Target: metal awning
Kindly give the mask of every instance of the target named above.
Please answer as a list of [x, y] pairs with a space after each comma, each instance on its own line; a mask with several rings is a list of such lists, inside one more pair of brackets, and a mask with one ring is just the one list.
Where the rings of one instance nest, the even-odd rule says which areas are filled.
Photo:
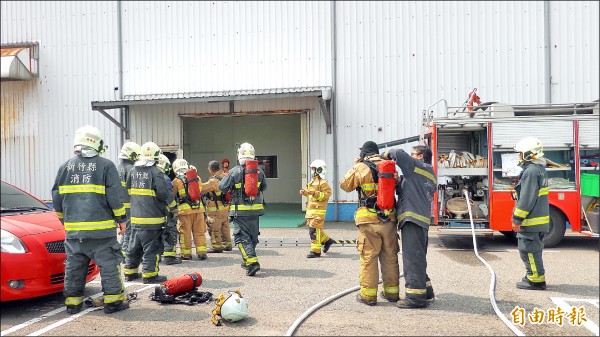
[[38, 75], [38, 43], [20, 43], [18, 44], [3, 44], [0, 48], [0, 64], [1, 72], [0, 81], [30, 80]]
[[127, 95], [122, 100], [100, 101], [95, 101], [91, 102], [92, 110], [98, 111], [120, 128], [128, 137], [129, 127], [117, 121], [104, 110], [123, 108], [125, 115], [122, 119], [128, 121], [128, 108], [133, 105], [177, 104], [192, 103], [206, 103], [229, 102], [233, 113], [233, 102], [242, 100], [283, 98], [294, 97], [319, 97], [319, 105], [327, 126], [327, 133], [331, 133], [331, 122], [330, 105], [332, 94], [331, 87], [302, 87], [298, 88], [287, 88], [243, 90], [212, 92], [179, 93], [167, 94]]

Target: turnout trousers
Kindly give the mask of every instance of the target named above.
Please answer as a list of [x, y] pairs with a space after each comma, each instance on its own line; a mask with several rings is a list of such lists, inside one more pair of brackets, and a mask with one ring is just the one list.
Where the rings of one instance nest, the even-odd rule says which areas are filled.
[[178, 223], [180, 235], [180, 239], [181, 257], [188, 259], [192, 257], [192, 236], [196, 248], [196, 252], [198, 255], [207, 253], [206, 240], [206, 224], [203, 212], [196, 212], [198, 213], [180, 214]]
[[546, 233], [540, 232], [521, 232], [517, 234], [519, 252], [526, 269], [527, 277], [530, 282], [537, 283], [545, 282], [545, 271], [542, 257], [543, 245], [542, 241]]
[[414, 304], [421, 305], [427, 302], [427, 288], [431, 288], [431, 282], [426, 272], [427, 266], [427, 262], [426, 258], [428, 243], [428, 230], [410, 221], [405, 221], [401, 228], [402, 255], [405, 283], [406, 301]]
[[123, 262], [123, 255], [121, 251], [121, 246], [118, 242], [116, 237], [92, 239], [65, 239], [65, 246], [66, 258], [65, 265], [64, 288], [65, 304], [75, 306], [84, 302], [84, 291], [90, 260], [93, 260], [100, 269], [102, 287], [104, 303], [112, 303], [125, 300], [123, 280], [121, 273], [121, 268], [120, 263]]
[[399, 295], [399, 271], [398, 254], [399, 250], [398, 239], [396, 228], [396, 224], [392, 222], [380, 222], [378, 223], [362, 224], [358, 225], [359, 229], [359, 233], [357, 241], [357, 249], [360, 255], [360, 259], [361, 267], [359, 280], [360, 284], [360, 296], [366, 301], [377, 301], [377, 295], [379, 276], [379, 264], [381, 264], [381, 271], [383, 283], [383, 291], [388, 298], [393, 298], [397, 299]]
[[125, 264], [125, 275], [130, 275], [139, 273], [139, 266], [142, 265], [142, 278], [150, 278], [159, 274], [159, 256], [163, 249], [162, 235], [163, 229], [142, 229], [133, 227], [132, 238], [127, 254]]
[[254, 263], [258, 263], [258, 260], [255, 249], [258, 243], [259, 227], [259, 218], [258, 214], [253, 216], [240, 216], [233, 218], [232, 222], [234, 226], [233, 232], [235, 245], [238, 247], [242, 255], [243, 262], [248, 266]]
[[229, 212], [226, 208], [222, 210], [208, 213], [210, 217], [214, 218], [214, 223], [210, 227], [211, 244], [212, 248], [217, 250], [221, 250], [232, 247], [231, 238], [230, 228], [229, 223]]
[[309, 228], [309, 234], [311, 241], [311, 251], [319, 254], [321, 253], [322, 245], [323, 244], [328, 241], [330, 237], [328, 235], [323, 229], [324, 223], [324, 219], [316, 218], [307, 218], [306, 221], [307, 225]]

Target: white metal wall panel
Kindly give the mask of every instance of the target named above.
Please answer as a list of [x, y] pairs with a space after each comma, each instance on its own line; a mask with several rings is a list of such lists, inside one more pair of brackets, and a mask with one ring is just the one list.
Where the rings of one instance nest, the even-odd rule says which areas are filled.
[[537, 137], [542, 142], [544, 149], [559, 148], [563, 148], [574, 145], [573, 121], [532, 121], [528, 123], [496, 123], [492, 124], [492, 142], [493, 146], [500, 146], [503, 148], [513, 149], [517, 142], [525, 136], [523, 135], [533, 136]]
[[50, 200], [52, 184], [59, 166], [72, 155], [72, 143], [75, 130], [81, 126], [88, 124], [94, 125], [102, 131], [110, 150], [103, 156], [116, 161], [120, 142], [120, 134], [115, 126], [100, 114], [91, 110], [90, 101], [115, 99], [113, 89], [118, 86], [116, 5], [115, 1], [84, 2], [26, 1], [1, 1], [0, 39], [3, 44], [30, 41], [39, 41], [39, 78], [26, 82], [1, 82], [2, 122], [2, 179], [23, 188], [41, 199]]
[[123, 2], [125, 95], [276, 88], [290, 88], [331, 84], [331, 53], [330, 2], [306, 1], [198, 1], [133, 1]]
[[[460, 105], [475, 86], [482, 100], [508, 102], [513, 104], [539, 103], [544, 101], [544, 47], [543, 2], [375, 2], [336, 2], [337, 28], [337, 88], [340, 176], [352, 166], [352, 160], [358, 153], [357, 148], [368, 139], [378, 143], [418, 135], [421, 123], [421, 111], [440, 98], [445, 98], [452, 105]], [[354, 192], [340, 199], [357, 199]]]
[[587, 102], [599, 99], [600, 87], [600, 49], [599, 45], [600, 35], [600, 10], [598, 1], [551, 1], [551, 15], [550, 19], [551, 29], [552, 103], [577, 102]]
[[599, 140], [600, 132], [600, 121], [597, 119], [593, 120], [583, 120], [579, 121], [579, 144], [584, 145], [591, 149], [596, 149], [600, 148], [600, 138]]

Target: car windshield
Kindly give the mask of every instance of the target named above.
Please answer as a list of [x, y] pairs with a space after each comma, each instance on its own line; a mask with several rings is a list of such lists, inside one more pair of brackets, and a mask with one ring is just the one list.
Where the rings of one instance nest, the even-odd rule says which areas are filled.
[[51, 211], [52, 209], [46, 205], [20, 190], [6, 183], [2, 182], [1, 187], [1, 199], [0, 197], [1, 208], [0, 209], [2, 213], [9, 212], [42, 210]]

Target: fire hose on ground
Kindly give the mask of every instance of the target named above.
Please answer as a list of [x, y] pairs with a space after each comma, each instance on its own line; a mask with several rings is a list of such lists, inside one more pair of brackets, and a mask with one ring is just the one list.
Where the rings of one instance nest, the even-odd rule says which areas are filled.
[[[466, 200], [468, 206], [474, 250], [476, 256], [489, 270], [491, 277], [489, 292], [489, 298], [495, 313], [516, 336], [525, 336], [525, 334], [521, 331], [505, 317], [499, 309], [496, 302], [495, 296], [496, 278], [495, 273], [491, 267], [479, 254], [477, 246], [471, 206], [467, 191], [465, 190], [464, 192]], [[292, 336], [301, 323], [305, 320], [317, 310], [327, 305], [333, 301], [355, 291], [359, 290], [361, 286], [355, 286], [331, 296], [316, 304], [303, 313], [302, 315], [295, 320], [286, 333], [285, 336]], [[401, 273], [399, 278], [403, 278], [403, 273]], [[382, 283], [381, 279], [378, 283]]]

